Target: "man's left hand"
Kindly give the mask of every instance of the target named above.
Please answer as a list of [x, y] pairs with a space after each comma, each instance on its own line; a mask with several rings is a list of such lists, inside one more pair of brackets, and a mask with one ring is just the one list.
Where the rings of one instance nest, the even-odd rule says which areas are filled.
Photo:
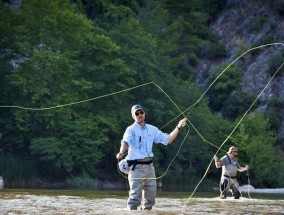
[[177, 126], [179, 128], [184, 127], [186, 124], [187, 118], [186, 117], [181, 120], [179, 122]]

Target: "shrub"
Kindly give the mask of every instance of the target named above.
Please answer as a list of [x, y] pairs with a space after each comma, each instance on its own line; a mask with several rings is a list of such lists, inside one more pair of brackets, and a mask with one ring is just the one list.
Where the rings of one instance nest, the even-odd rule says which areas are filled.
[[70, 177], [66, 180], [67, 186], [77, 188], [82, 188], [97, 189], [99, 184], [99, 182], [95, 179], [90, 178], [88, 174], [85, 173], [81, 175], [76, 177], [72, 176]]

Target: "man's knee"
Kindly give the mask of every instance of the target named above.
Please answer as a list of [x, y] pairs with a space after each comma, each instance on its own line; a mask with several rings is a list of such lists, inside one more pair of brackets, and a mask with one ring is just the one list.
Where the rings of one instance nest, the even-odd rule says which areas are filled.
[[235, 190], [233, 193], [234, 199], [239, 199], [241, 195], [239, 190]]
[[222, 192], [225, 191], [226, 187], [227, 189], [228, 183], [228, 179], [225, 179], [221, 182], [220, 187]]

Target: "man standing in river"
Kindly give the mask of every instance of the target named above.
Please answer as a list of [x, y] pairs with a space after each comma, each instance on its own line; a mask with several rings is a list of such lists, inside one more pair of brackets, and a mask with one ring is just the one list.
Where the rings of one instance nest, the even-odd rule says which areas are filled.
[[218, 156], [214, 155], [215, 164], [216, 168], [221, 168], [222, 166], [222, 174], [220, 184], [220, 198], [224, 199], [226, 198], [229, 191], [230, 190], [231, 190], [235, 199], [239, 199], [240, 196], [239, 185], [237, 181], [237, 171], [241, 172], [246, 171], [250, 168], [247, 164], [245, 167], [241, 167], [240, 165], [235, 158], [236, 158], [238, 153], [238, 149], [233, 146], [229, 148], [229, 150], [225, 156], [223, 156], [219, 161]]
[[173, 143], [177, 136], [181, 128], [185, 126], [187, 118], [181, 119], [173, 131], [169, 134], [164, 133], [154, 126], [145, 123], [145, 119], [146, 113], [144, 109], [141, 105], [137, 104], [132, 107], [131, 110], [132, 117], [135, 122], [127, 128], [122, 138], [120, 150], [116, 157], [120, 160], [128, 149], [127, 162], [130, 169], [128, 174], [129, 188], [130, 186], [129, 196], [127, 204], [128, 209], [135, 210], [141, 205], [141, 197], [143, 198], [142, 209], [147, 210], [151, 210], [153, 205], [155, 204], [156, 192], [157, 188], [155, 170], [152, 161], [153, 156], [152, 147], [154, 143], [160, 143], [165, 145]]

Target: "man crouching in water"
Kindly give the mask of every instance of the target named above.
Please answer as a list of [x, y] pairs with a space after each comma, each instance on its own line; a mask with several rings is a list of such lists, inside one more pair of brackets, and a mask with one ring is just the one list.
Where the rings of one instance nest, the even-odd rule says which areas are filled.
[[218, 156], [214, 155], [215, 164], [216, 168], [221, 168], [222, 166], [222, 174], [220, 184], [220, 198], [224, 199], [226, 198], [229, 191], [230, 189], [234, 197], [234, 199], [238, 199], [241, 195], [240, 191], [239, 190], [239, 185], [237, 181], [237, 172], [243, 172], [248, 170], [250, 166], [246, 165], [245, 167], [241, 167], [239, 163], [237, 162], [235, 158], [236, 158], [238, 153], [238, 149], [233, 146], [229, 148], [229, 150], [225, 156], [223, 156], [219, 161]]

